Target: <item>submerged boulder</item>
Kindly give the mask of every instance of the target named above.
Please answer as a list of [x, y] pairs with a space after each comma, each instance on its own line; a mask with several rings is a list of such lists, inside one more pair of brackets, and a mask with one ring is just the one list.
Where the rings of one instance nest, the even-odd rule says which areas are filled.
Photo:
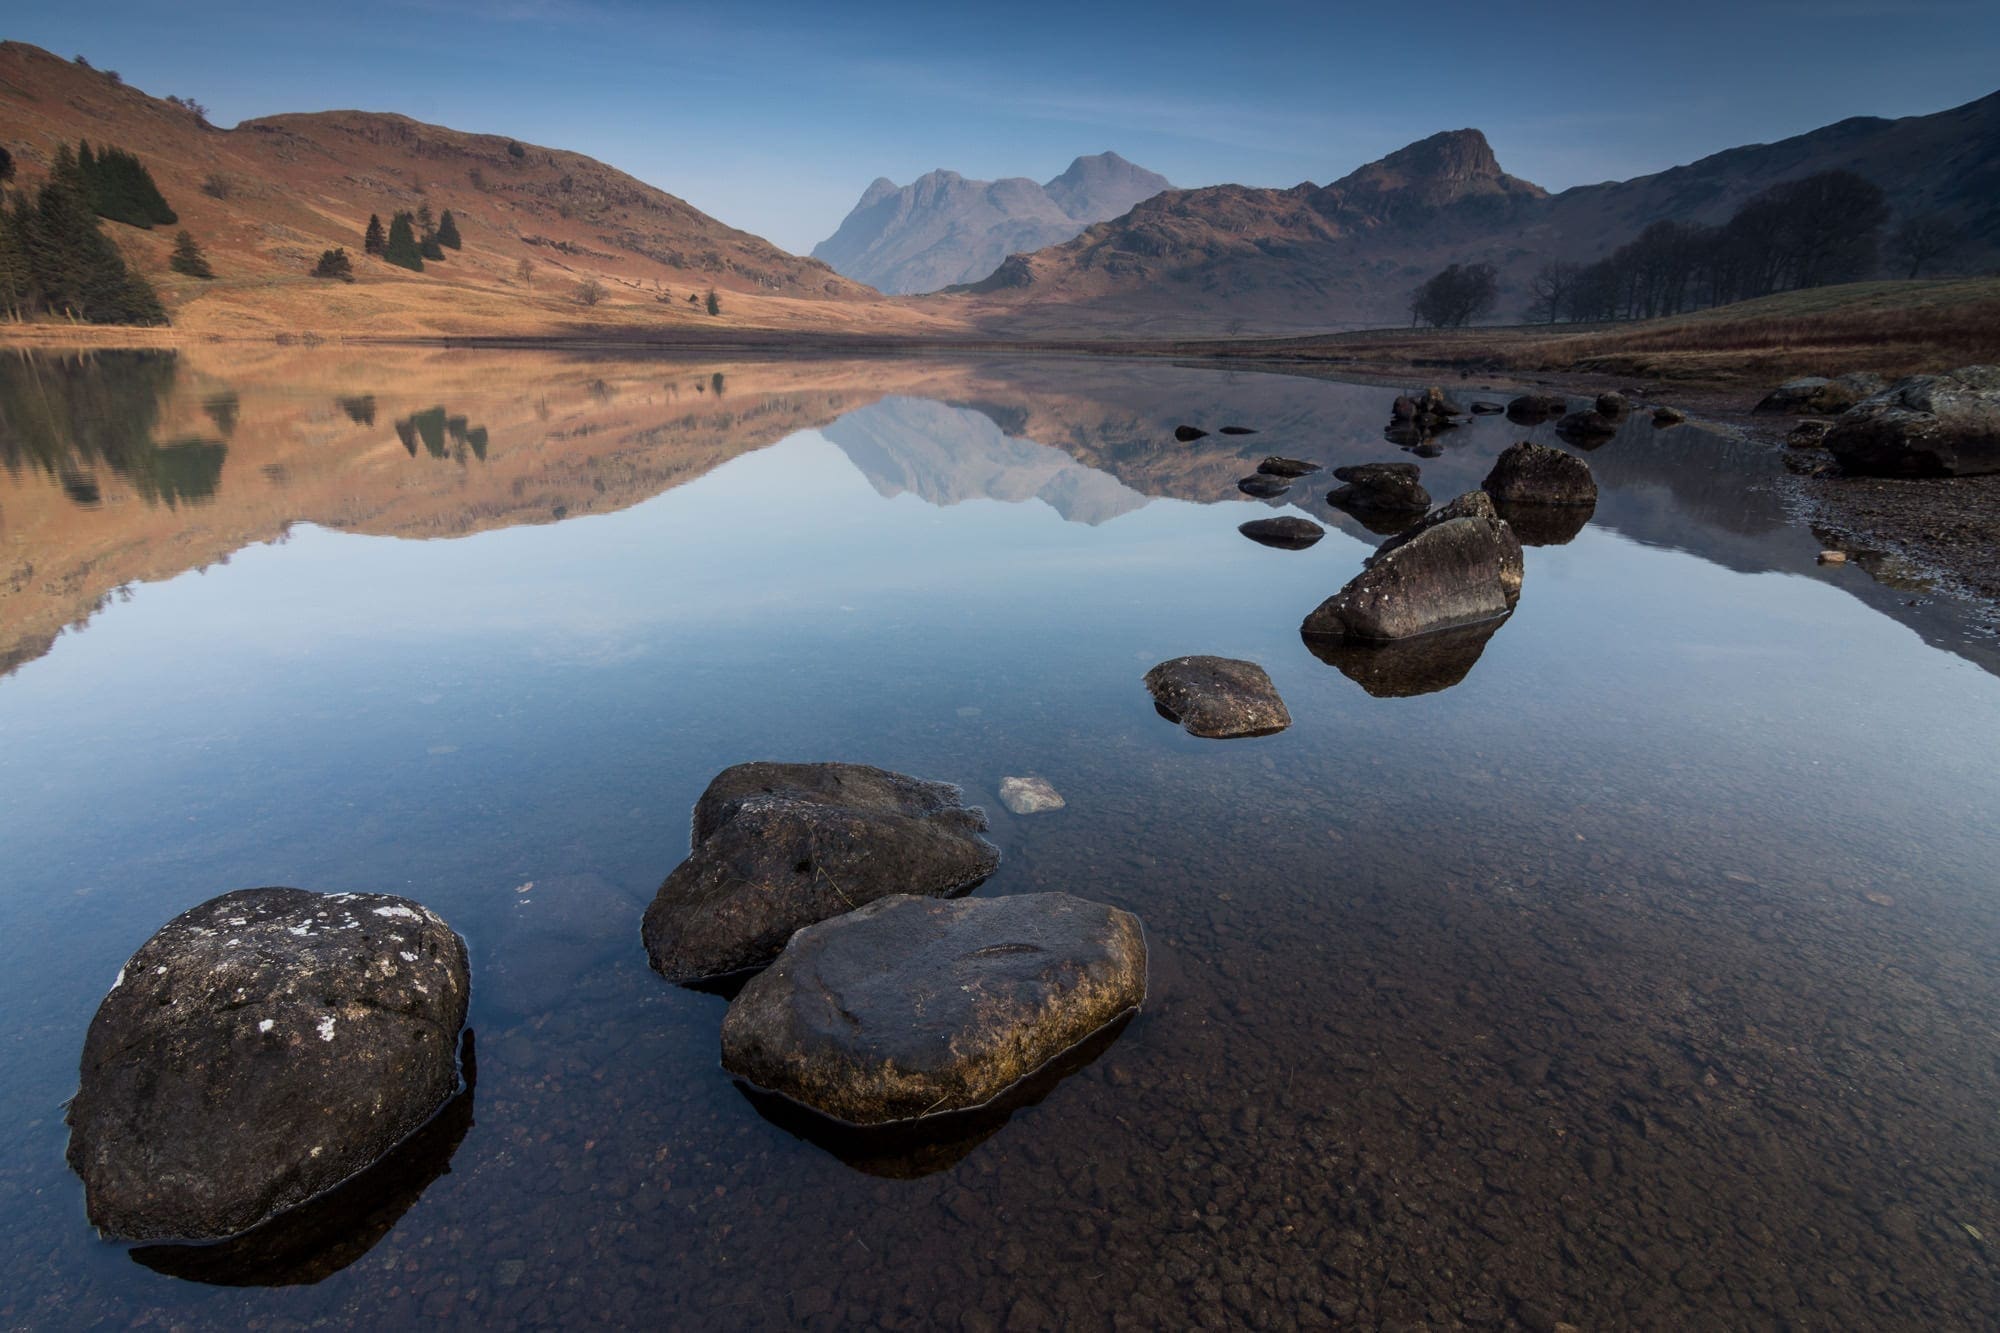
[[1325, 601], [1306, 618], [1301, 628], [1305, 635], [1368, 641], [1392, 640], [1497, 618], [1510, 611], [1521, 589], [1522, 556], [1520, 543], [1506, 523], [1495, 517], [1467, 515], [1425, 525], [1405, 539], [1384, 546], [1342, 590]]
[[1324, 527], [1308, 519], [1289, 515], [1250, 521], [1239, 526], [1239, 531], [1245, 536], [1264, 545], [1286, 549], [1304, 549], [1318, 542], [1324, 536]]
[[1370, 463], [1345, 466], [1334, 470], [1333, 476], [1346, 484], [1328, 493], [1327, 503], [1346, 508], [1402, 513], [1420, 513], [1430, 508], [1431, 498], [1419, 482], [1420, 470], [1417, 465], [1406, 463]]
[[1252, 662], [1212, 656], [1192, 656], [1164, 661], [1150, 670], [1144, 679], [1159, 711], [1194, 735], [1206, 738], [1230, 738], [1271, 734], [1290, 726], [1289, 712], [1264, 669]]
[[1038, 776], [1008, 776], [1003, 778], [999, 786], [1000, 800], [1012, 814], [1023, 816], [1065, 808], [1066, 801], [1047, 780]]
[[1257, 468], [1257, 472], [1281, 477], [1294, 478], [1311, 474], [1320, 470], [1321, 465], [1313, 461], [1294, 459], [1278, 456], [1271, 456], [1264, 459]]
[[1515, 505], [1594, 506], [1598, 489], [1587, 462], [1554, 447], [1523, 441], [1501, 452], [1482, 485], [1482, 490], [1498, 502]]
[[671, 981], [695, 982], [763, 966], [776, 956], [794, 931], [886, 895], [911, 893], [943, 897], [971, 890], [998, 866], [1000, 852], [981, 835], [988, 825], [983, 811], [962, 805], [958, 788], [859, 764], [754, 762], [731, 767], [714, 778], [694, 809], [691, 855], [664, 881], [644, 915], [642, 933], [652, 966]]
[[128, 1239], [215, 1239], [240, 1234], [358, 1175], [426, 1123], [459, 1089], [458, 1045], [470, 991], [465, 945], [442, 919], [410, 899], [369, 893], [324, 894], [274, 886], [236, 891], [210, 900], [169, 921], [130, 958], [96, 1012], [85, 1040], [79, 1090], [68, 1111], [70, 1164], [84, 1180], [88, 1218], [102, 1233]]
[[1824, 436], [1823, 444], [1845, 471], [1858, 474], [1904, 477], [1948, 477], [2000, 472], [2000, 366], [1973, 366], [1942, 374], [1913, 376], [1860, 402], [1842, 414]]
[[722, 1064], [741, 1079], [852, 1125], [879, 1125], [979, 1107], [1141, 1004], [1146, 994], [1146, 944], [1138, 918], [1117, 908], [1056, 892], [947, 902], [893, 895], [798, 932], [771, 966], [747, 983], [730, 1005], [721, 1028]]

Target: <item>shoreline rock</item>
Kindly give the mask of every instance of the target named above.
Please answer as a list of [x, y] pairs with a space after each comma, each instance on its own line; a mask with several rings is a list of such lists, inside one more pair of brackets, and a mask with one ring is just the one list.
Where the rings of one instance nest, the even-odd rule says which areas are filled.
[[1391, 641], [1507, 616], [1519, 595], [1522, 566], [1521, 544], [1502, 519], [1467, 515], [1424, 526], [1405, 540], [1386, 546], [1341, 590], [1309, 614], [1300, 628], [1304, 635], [1367, 641]]
[[1582, 459], [1550, 446], [1524, 441], [1502, 450], [1480, 488], [1498, 503], [1555, 507], [1592, 506], [1597, 502], [1598, 489], [1589, 465]]
[[1968, 366], [1944, 374], [1912, 376], [1843, 411], [1823, 438], [1822, 444], [1844, 471], [1852, 474], [1893, 477], [1961, 477], [2000, 472], [2000, 366]]

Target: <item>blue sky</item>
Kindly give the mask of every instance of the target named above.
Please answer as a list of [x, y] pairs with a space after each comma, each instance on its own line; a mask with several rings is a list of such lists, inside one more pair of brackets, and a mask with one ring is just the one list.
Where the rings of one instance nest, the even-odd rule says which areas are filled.
[[1323, 182], [1435, 130], [1475, 126], [1487, 132], [1504, 168], [1553, 189], [1660, 169], [1730, 146], [1785, 137], [1853, 114], [1902, 115], [1942, 110], [2000, 89], [2000, 4], [1686, 0], [1671, 7], [1588, 4], [1080, 4], [667, 5], [618, 0], [337, 0], [305, 5], [121, 1], [14, 6], [0, 35], [87, 57], [150, 92], [196, 96], [219, 125], [270, 113], [359, 107], [586, 152], [685, 198], [712, 215], [802, 252], [831, 232], [869, 181], [881, 174], [901, 182], [941, 165], [975, 176], [1054, 176], [1076, 155], [1111, 148], [1184, 184]]

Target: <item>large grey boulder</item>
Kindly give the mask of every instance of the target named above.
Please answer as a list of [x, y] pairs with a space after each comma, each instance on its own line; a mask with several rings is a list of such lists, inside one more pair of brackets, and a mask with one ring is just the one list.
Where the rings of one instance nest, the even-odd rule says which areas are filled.
[[1153, 696], [1157, 710], [1192, 734], [1203, 738], [1228, 738], [1267, 735], [1287, 728], [1291, 721], [1288, 711], [1265, 670], [1253, 662], [1212, 656], [1190, 656], [1162, 662], [1147, 673], [1144, 682]]
[[1425, 526], [1405, 540], [1381, 549], [1345, 587], [1309, 614], [1301, 627], [1305, 635], [1371, 641], [1393, 640], [1506, 616], [1519, 594], [1522, 564], [1521, 545], [1506, 523], [1498, 518], [1468, 515]]
[[1142, 1003], [1146, 989], [1146, 944], [1138, 918], [1124, 911], [1059, 892], [941, 902], [910, 896], [891, 896], [798, 932], [771, 966], [748, 982], [729, 1007], [721, 1029], [722, 1063], [735, 1076], [852, 1125], [878, 1125], [979, 1107]]
[[[1364, 560], [1364, 568], [1371, 567], [1424, 531], [1455, 519], [1468, 517], [1497, 522], [1504, 518], [1490, 495], [1481, 490], [1460, 495], [1391, 536]], [[1514, 551], [1504, 557], [1499, 571], [1504, 591], [1510, 599], [1518, 596], [1522, 584], [1523, 564], [1520, 552]]]
[[1824, 436], [1823, 445], [1847, 472], [1871, 475], [1907, 477], [1966, 476], [2000, 471], [2000, 366], [1981, 365], [1941, 374], [1910, 377], [1844, 411]]
[[713, 780], [694, 809], [691, 855], [664, 881], [644, 915], [642, 933], [652, 966], [671, 981], [690, 983], [763, 966], [777, 956], [795, 931], [890, 894], [951, 895], [969, 891], [996, 869], [1001, 853], [981, 835], [988, 825], [983, 811], [962, 805], [959, 789], [862, 764], [754, 762], [728, 768]]
[[1482, 490], [1498, 502], [1515, 505], [1594, 506], [1597, 499], [1597, 485], [1586, 461], [1555, 447], [1522, 441], [1501, 452], [1482, 484]]
[[88, 1216], [102, 1233], [128, 1239], [211, 1239], [237, 1235], [362, 1173], [430, 1119], [459, 1089], [457, 1049], [469, 997], [468, 958], [460, 938], [435, 913], [405, 898], [365, 893], [325, 894], [275, 887], [235, 891], [210, 900], [169, 921], [130, 958], [96, 1012], [85, 1040], [79, 1092], [70, 1105], [68, 1160], [84, 1181]]

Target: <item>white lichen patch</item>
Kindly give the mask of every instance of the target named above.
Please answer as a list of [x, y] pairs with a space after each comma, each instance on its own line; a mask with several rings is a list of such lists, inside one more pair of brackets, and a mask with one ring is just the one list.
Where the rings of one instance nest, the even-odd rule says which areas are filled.
[[419, 913], [410, 908], [399, 905], [373, 908], [374, 915], [389, 918], [402, 918], [417, 921], [423, 920]]
[[418, 961], [419, 955], [415, 953], [406, 951], [400, 951], [399, 956], [403, 961], [411, 963]]
[[125, 970], [121, 967], [115, 978], [111, 989], [115, 990], [123, 984], [125, 980]]
[[310, 923], [303, 923], [298, 925], [287, 927], [288, 933], [298, 937], [309, 937], [311, 933], [311, 928]]
[[275, 1026], [275, 1020], [266, 1018], [258, 1023], [258, 1029], [260, 1033], [269, 1033]]
[[327, 1016], [318, 1021], [317, 1030], [321, 1040], [325, 1042], [331, 1042], [334, 1038], [336, 1019], [332, 1016]]

